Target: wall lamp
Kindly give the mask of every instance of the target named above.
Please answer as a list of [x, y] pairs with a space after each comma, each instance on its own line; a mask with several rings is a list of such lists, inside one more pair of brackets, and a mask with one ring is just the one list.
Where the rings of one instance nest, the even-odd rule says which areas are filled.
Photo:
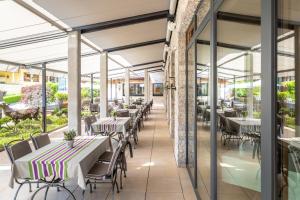
[[176, 90], [176, 86], [175, 77], [169, 77], [170, 81], [170, 89], [172, 89]]

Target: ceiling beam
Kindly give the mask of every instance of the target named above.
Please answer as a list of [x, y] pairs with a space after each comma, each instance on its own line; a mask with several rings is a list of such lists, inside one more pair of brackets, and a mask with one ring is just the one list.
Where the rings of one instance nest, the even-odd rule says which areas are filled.
[[[218, 12], [217, 16], [218, 20], [222, 20], [234, 22], [239, 23], [249, 24], [254, 25], [261, 25], [261, 18], [256, 16], [243, 15], [234, 13], [224, 12]], [[288, 20], [280, 19], [278, 21], [278, 27], [280, 28], [284, 28], [293, 30], [295, 27], [296, 26], [300, 26], [300, 22]]]
[[131, 67], [135, 67], [147, 65], [161, 63], [164, 61], [162, 60], [156, 60], [158, 61], [154, 61], [142, 63], [132, 65]]
[[141, 47], [148, 46], [161, 43], [165, 43], [166, 42], [165, 38], [161, 39], [154, 40], [138, 43], [131, 44], [117, 47], [116, 47], [104, 49], [104, 51], [109, 52], [107, 53], [113, 52], [125, 50], [135, 48]]
[[132, 24], [142, 23], [150, 21], [162, 19], [170, 17], [169, 16], [169, 12], [168, 10], [165, 10], [161, 11], [140, 15], [124, 18], [109, 21], [101, 22], [93, 24], [76, 27], [72, 29], [75, 30], [81, 31], [82, 34], [87, 33], [105, 30], [119, 27], [123, 26], [134, 25]]
[[155, 73], [164, 72], [164, 70], [160, 69], [158, 70], [154, 70], [148, 72], [150, 73]]
[[[219, 42], [217, 42], [217, 46], [220, 47], [226, 48], [239, 50], [243, 51], [247, 51], [251, 50], [251, 47], [244, 46], [232, 44], [225, 43]], [[202, 40], [197, 40], [197, 44], [210, 45], [210, 41]]]
[[28, 36], [19, 37], [11, 39], [5, 40], [0, 41], [0, 49], [4, 49], [21, 46], [26, 45], [43, 42], [53, 40], [59, 39], [67, 37], [67, 35], [65, 32], [57, 31], [52, 31], [50, 32], [38, 34], [35, 34]]
[[139, 71], [147, 69], [159, 68], [163, 68], [163, 66], [161, 65], [157, 65], [159, 66], [153, 66], [143, 67], [139, 68], [141, 67], [133, 69], [131, 67], [132, 71]]

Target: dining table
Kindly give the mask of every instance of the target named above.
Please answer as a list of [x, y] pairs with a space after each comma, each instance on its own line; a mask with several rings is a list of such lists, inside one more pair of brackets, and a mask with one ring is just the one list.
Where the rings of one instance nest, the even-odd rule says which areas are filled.
[[[78, 186], [84, 190], [86, 189], [86, 185], [85, 178], [91, 168], [98, 159], [110, 146], [109, 137], [107, 136], [95, 135], [97, 136], [77, 136], [74, 140], [74, 144], [73, 148], [68, 147], [65, 140], [56, 140], [47, 145], [24, 156], [14, 161], [12, 168], [11, 178], [9, 184], [10, 187], [14, 188], [14, 179], [19, 179], [41, 180], [45, 180], [49, 177], [64, 181], [64, 182], [71, 179], [77, 181]], [[44, 181], [48, 187], [53, 187], [53, 183]], [[66, 187], [64, 189], [70, 192]], [[35, 193], [41, 190], [39, 189]]]
[[261, 125], [261, 119], [251, 118], [231, 117], [226, 117], [226, 119], [231, 120], [231, 121], [239, 126], [239, 134], [244, 134], [256, 132], [256, 133], [260, 133]]
[[107, 132], [109, 133], [111, 132], [122, 133], [124, 137], [125, 136], [127, 131], [130, 124], [131, 118], [129, 117], [115, 117], [117, 118], [109, 117], [105, 117], [101, 118], [98, 118], [96, 122], [92, 123], [92, 127], [95, 132]]

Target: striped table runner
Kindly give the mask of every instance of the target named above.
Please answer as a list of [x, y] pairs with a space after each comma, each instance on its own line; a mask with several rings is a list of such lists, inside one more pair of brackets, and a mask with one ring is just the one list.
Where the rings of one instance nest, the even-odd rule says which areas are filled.
[[116, 132], [117, 130], [117, 124], [119, 120], [120, 122], [120, 119], [113, 120], [115, 119], [112, 118], [110, 118], [106, 120], [101, 122], [99, 125], [100, 132]]
[[66, 180], [68, 179], [68, 171], [67, 173], [68, 162], [84, 149], [87, 147], [94, 141], [95, 137], [91, 138], [82, 138], [74, 140], [74, 148], [67, 147], [65, 142], [60, 143], [43, 153], [28, 161], [30, 176], [33, 179], [41, 179], [46, 177], [53, 176]]

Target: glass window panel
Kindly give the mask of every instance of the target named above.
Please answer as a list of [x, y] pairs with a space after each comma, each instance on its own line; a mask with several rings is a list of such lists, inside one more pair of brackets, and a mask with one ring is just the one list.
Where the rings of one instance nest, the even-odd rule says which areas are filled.
[[201, 40], [205, 41], [205, 44], [197, 42], [197, 82], [196, 80], [197, 92], [196, 97], [197, 101], [196, 105], [197, 115], [196, 119], [197, 131], [197, 177], [198, 191], [202, 199], [210, 199], [210, 134], [211, 136], [210, 129], [210, 91], [211, 87], [210, 86], [210, 67], [211, 69], [210, 60], [210, 22], [205, 28], [201, 34], [197, 37], [198, 41]]
[[298, 25], [292, 26], [284, 26], [290, 28], [289, 30], [285, 29], [279, 27], [277, 31], [278, 36], [277, 49], [277, 85], [276, 89], [277, 93], [277, 110], [276, 117], [277, 127], [276, 132], [278, 144], [276, 153], [278, 162], [277, 164], [278, 170], [277, 170], [278, 192], [278, 199], [287, 200], [294, 200], [299, 199], [300, 187], [300, 134], [299, 130], [300, 122], [300, 89], [299, 85], [300, 81], [300, 61], [299, 63], [300, 55], [300, 28], [299, 24], [300, 20], [300, 2], [296, 0], [277, 0], [278, 8], [278, 20], [284, 25], [288, 25], [292, 22]]
[[255, 200], [260, 199], [261, 187], [261, 173], [260, 139], [261, 93], [261, 78], [260, 74], [261, 70], [261, 56], [259, 47], [261, 35], [260, 24], [248, 23], [239, 16], [244, 15], [248, 17], [260, 17], [260, 0], [248, 1], [228, 0], [224, 0], [218, 14], [220, 16], [230, 14], [233, 20], [229, 20], [226, 18], [219, 17], [217, 23], [217, 43], [218, 97], [218, 102], [217, 111], [219, 123], [219, 128], [217, 140], [217, 162], [218, 174], [217, 178], [218, 190], [218, 199], [251, 199]]
[[197, 72], [196, 69], [196, 59], [195, 55], [196, 45], [194, 42], [193, 44], [187, 52], [187, 56], [186, 73], [189, 80], [195, 80], [193, 81], [188, 81], [187, 92], [187, 105], [188, 105], [186, 113], [187, 115], [187, 140], [188, 151], [187, 154], [187, 167], [193, 183], [195, 186], [197, 181], [197, 176], [196, 172], [197, 168], [196, 157], [196, 152], [195, 152], [197, 139], [196, 134], [196, 115], [195, 111], [196, 99], [196, 77], [195, 77]]

